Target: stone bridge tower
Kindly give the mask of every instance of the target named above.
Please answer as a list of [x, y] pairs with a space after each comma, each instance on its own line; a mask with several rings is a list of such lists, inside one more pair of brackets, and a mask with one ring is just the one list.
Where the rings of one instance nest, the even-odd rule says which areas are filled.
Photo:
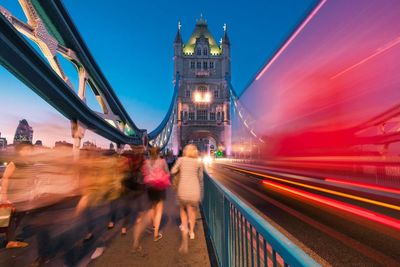
[[196, 144], [202, 153], [209, 153], [214, 150], [222, 150], [226, 155], [230, 155], [231, 147], [230, 95], [226, 81], [226, 77], [230, 80], [231, 72], [230, 42], [228, 37], [226, 25], [224, 25], [224, 34], [219, 46], [208, 29], [207, 21], [201, 16], [197, 21], [195, 28], [192, 34], [186, 44], [183, 42], [180, 30], [180, 23], [174, 42], [174, 81], [178, 72], [180, 75], [180, 80], [176, 115], [171, 143], [175, 154], [188, 143]]

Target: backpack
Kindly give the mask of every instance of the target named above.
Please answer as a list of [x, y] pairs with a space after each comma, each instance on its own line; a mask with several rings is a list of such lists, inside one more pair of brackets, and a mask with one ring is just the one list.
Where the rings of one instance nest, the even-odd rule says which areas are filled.
[[144, 171], [144, 183], [148, 186], [155, 189], [160, 190], [164, 190], [170, 186], [170, 177], [168, 173], [164, 170], [162, 165], [155, 162], [155, 164], [154, 168], [148, 160], [146, 167]]

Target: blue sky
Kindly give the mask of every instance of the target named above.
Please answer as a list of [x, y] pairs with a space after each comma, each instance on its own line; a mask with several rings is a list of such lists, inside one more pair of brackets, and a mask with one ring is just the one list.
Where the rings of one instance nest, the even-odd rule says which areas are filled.
[[[116, 0], [111, 5], [109, 1], [87, 0], [78, 2], [70, 0], [64, 2], [80, 32], [99, 65], [132, 118], [139, 127], [152, 131], [162, 119], [170, 103], [172, 96], [173, 49], [172, 44], [176, 33], [178, 20], [181, 20], [183, 40], [186, 41], [194, 28], [196, 20], [201, 12], [208, 22], [209, 28], [217, 41], [223, 34], [222, 25], [227, 22], [232, 48], [232, 82], [238, 92], [244, 89], [254, 75], [272, 55], [308, 12], [316, 4], [316, 0], [284, 0], [258, 1], [250, 0], [245, 2], [241, 1], [144, 1]], [[12, 138], [19, 119], [25, 118], [34, 128], [34, 140], [42, 138], [46, 145], [52, 146], [55, 140], [65, 140], [70, 141], [69, 122], [3, 68], [0, 66], [0, 90], [2, 97], [2, 105], [0, 119], [0, 130], [8, 139]], [[18, 17], [26, 20], [17, 1], [3, 1], [2, 5]], [[108, 143], [99, 137], [88, 133], [85, 138], [104, 144]], [[76, 75], [70, 66], [66, 71], [75, 85]], [[94, 101], [90, 98], [88, 103], [96, 109]], [[52, 133], [49, 139], [46, 134]]]

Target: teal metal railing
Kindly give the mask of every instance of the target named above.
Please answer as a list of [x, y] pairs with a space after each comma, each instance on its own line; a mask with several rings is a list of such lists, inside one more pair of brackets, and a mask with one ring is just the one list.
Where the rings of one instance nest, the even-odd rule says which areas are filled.
[[208, 233], [216, 255], [219, 266], [283, 266], [320, 266], [315, 261], [258, 214], [249, 206], [218, 182], [211, 178], [205, 173], [204, 180], [204, 199], [202, 204], [202, 208], [208, 229]]

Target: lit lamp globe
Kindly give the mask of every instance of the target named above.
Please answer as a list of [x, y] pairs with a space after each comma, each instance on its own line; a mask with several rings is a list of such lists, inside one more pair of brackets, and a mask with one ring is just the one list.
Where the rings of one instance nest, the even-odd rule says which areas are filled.
[[197, 102], [201, 102], [202, 98], [201, 100], [201, 96], [200, 93], [196, 92], [194, 95], [194, 101]]

